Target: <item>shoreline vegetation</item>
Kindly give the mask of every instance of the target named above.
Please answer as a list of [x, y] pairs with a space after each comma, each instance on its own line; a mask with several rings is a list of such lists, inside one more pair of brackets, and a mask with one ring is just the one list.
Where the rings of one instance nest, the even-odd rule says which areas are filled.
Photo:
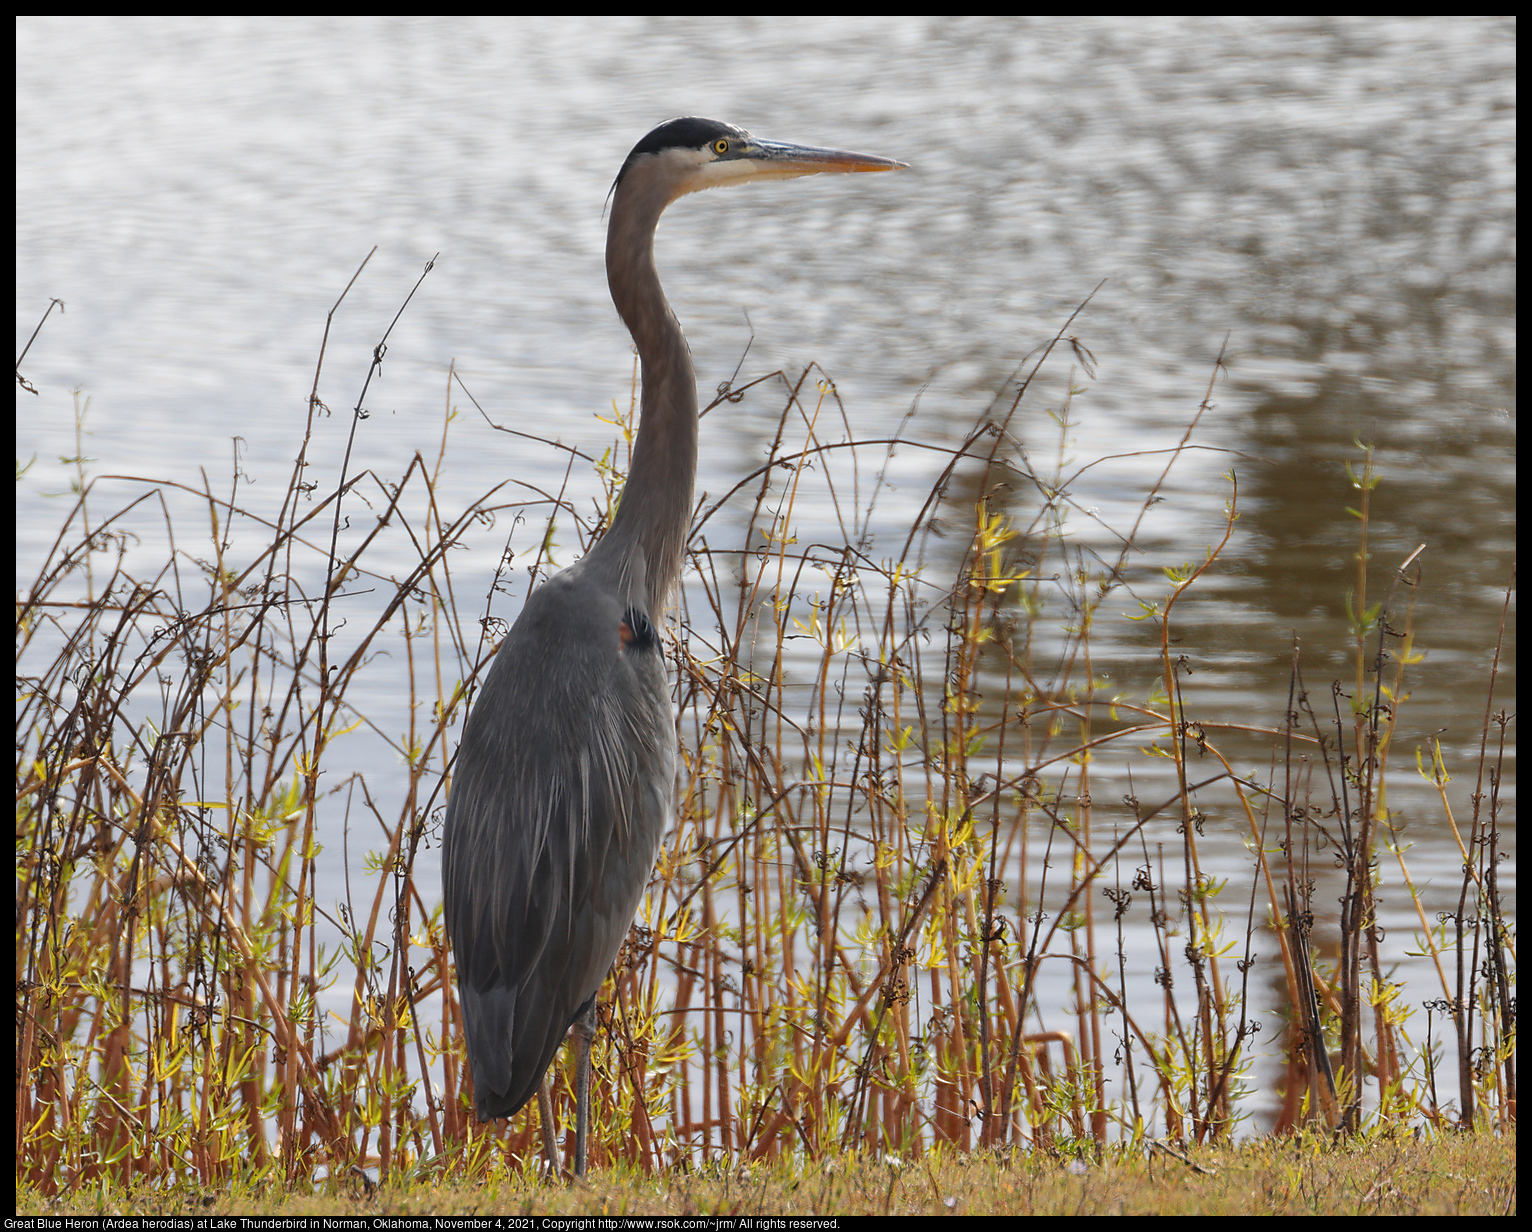
[[586, 1180], [569, 1185], [550, 1182], [533, 1171], [469, 1183], [423, 1178], [382, 1186], [358, 1178], [297, 1193], [278, 1185], [89, 1187], [50, 1201], [29, 1188], [18, 1193], [18, 1215], [211, 1215], [224, 1213], [285, 1217], [449, 1216], [486, 1214], [717, 1217], [768, 1215], [841, 1216], [1212, 1215], [1507, 1216], [1516, 1214], [1516, 1140], [1514, 1126], [1507, 1134], [1365, 1135], [1343, 1139], [1309, 1132], [1230, 1145], [1152, 1143], [1144, 1149], [1109, 1147], [1097, 1159], [1005, 1152], [962, 1152], [945, 1145], [918, 1159], [853, 1155], [648, 1174], [625, 1167], [593, 1170]]
[[[1209, 405], [1214, 379], [1110, 558], [1070, 546], [1070, 399], [1050, 408], [1060, 439], [1051, 465], [1021, 445], [1011, 423], [1045, 361], [1092, 373], [1069, 319], [960, 440], [920, 441], [907, 414], [890, 438], [855, 440], [832, 381], [816, 368], [725, 386], [714, 403], [780, 399], [775, 440], [758, 469], [696, 511], [682, 605], [666, 631], [683, 751], [677, 813], [639, 918], [602, 994], [593, 1087], [592, 1185], [533, 1197], [540, 1149], [534, 1113], [483, 1127], [473, 1121], [438, 885], [415, 865], [436, 842], [460, 724], [505, 625], [485, 614], [482, 557], [469, 569], [455, 550], [489, 524], [502, 530], [495, 590], [519, 594], [590, 547], [620, 500], [634, 410], [613, 413], [614, 446], [601, 458], [518, 434], [564, 457], [563, 490], [508, 480], [459, 510], [438, 499], [462, 381], [453, 373], [438, 448], [387, 479], [358, 462], [383, 336], [355, 407], [342, 457], [318, 459], [322, 345], [301, 444], [279, 509], [256, 511], [239, 484], [88, 474], [79, 404], [75, 490], [50, 553], [17, 594], [17, 1176], [23, 1210], [52, 1213], [115, 1194], [329, 1194], [338, 1201], [416, 1202], [409, 1194], [501, 1194], [512, 1207], [574, 1211], [614, 1179], [689, 1212], [775, 1211], [752, 1187], [792, 1184], [793, 1209], [883, 1213], [1091, 1208], [1085, 1213], [1212, 1213], [1158, 1193], [1170, 1175], [1230, 1213], [1509, 1213], [1514, 1209], [1515, 923], [1500, 893], [1502, 774], [1515, 719], [1495, 690], [1501, 647], [1486, 648], [1482, 745], [1473, 765], [1392, 743], [1421, 656], [1410, 629], [1416, 555], [1381, 575], [1368, 565], [1369, 499], [1380, 478], [1363, 444], [1352, 469], [1357, 549], [1345, 678], [1312, 679], [1294, 646], [1288, 707], [1256, 731], [1271, 759], [1259, 778], [1223, 748], [1237, 733], [1203, 716], [1189, 678], [1199, 650], [1176, 626], [1238, 528], [1236, 473], [1216, 540], [1146, 568], [1135, 536]], [[1456, 910], [1384, 934], [1375, 917], [1380, 879], [1415, 896], [1407, 848], [1388, 806], [1388, 782], [1408, 774], [1429, 783], [1463, 858]], [[1157, 686], [1129, 697], [1092, 671], [1092, 618], [1126, 587], [1157, 647]], [[871, 529], [896, 454], [940, 464], [899, 545]], [[408, 772], [403, 798], [381, 798], [346, 760], [347, 736], [365, 727]], [[1210, 800], [1250, 852], [1244, 881], [1211, 875], [1202, 858]], [[1142, 768], [1145, 798], [1092, 800], [1092, 767], [1107, 755]], [[358, 699], [380, 671], [409, 692], [404, 730], [383, 729]], [[837, 534], [800, 537], [794, 502], [812, 483], [838, 514]], [[1156, 995], [1131, 994], [1125, 928], [1153, 938]], [[1249, 1045], [1281, 1038], [1276, 1088], [1259, 1089]], [[321, 901], [315, 870], [344, 855], [348, 901]], [[1434, 984], [1405, 990], [1394, 970], [1406, 951], [1429, 962]], [[549, 1072], [561, 1124], [573, 1118], [570, 1061]], [[1068, 1008], [1038, 998], [1041, 978], [1071, 972]], [[1268, 1134], [1248, 1141], [1255, 1099], [1279, 1107]], [[568, 485], [592, 469], [601, 481], [595, 508]], [[1474, 783], [1466, 814], [1448, 799], [1452, 776]], [[403, 577], [372, 562], [410, 559]]]

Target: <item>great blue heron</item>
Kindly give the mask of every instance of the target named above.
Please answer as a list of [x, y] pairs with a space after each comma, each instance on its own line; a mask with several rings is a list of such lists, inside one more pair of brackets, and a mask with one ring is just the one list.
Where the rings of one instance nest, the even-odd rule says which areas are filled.
[[[907, 165], [863, 154], [764, 141], [731, 124], [682, 117], [656, 127], [631, 150], [614, 183], [606, 255], [610, 294], [636, 345], [642, 368], [640, 422], [618, 511], [606, 533], [584, 557], [532, 592], [490, 667], [464, 729], [446, 812], [443, 858], [444, 915], [454, 952], [465, 1036], [479, 1120], [514, 1114], [532, 1097], [570, 1027], [579, 1039], [575, 1173], [585, 1171], [590, 1046], [595, 1027], [594, 1001], [634, 917], [672, 813], [676, 766], [675, 725], [658, 628], [680, 572], [692, 506], [698, 432], [695, 375], [687, 343], [659, 284], [652, 241], [661, 212], [681, 195], [711, 187], [826, 172], [879, 172]], [[553, 1155], [549, 1103], [542, 1100], [545, 1142]]]

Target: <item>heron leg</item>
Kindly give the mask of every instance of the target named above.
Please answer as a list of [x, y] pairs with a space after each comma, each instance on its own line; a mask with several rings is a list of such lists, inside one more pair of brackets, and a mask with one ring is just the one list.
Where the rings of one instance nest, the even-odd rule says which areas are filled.
[[550, 1176], [557, 1176], [561, 1169], [560, 1154], [556, 1139], [556, 1129], [548, 1084], [546, 1078], [539, 1084], [538, 1101], [544, 1156], [550, 1171]]
[[576, 1090], [576, 1137], [574, 1175], [584, 1177], [586, 1170], [592, 1045], [597, 1029], [596, 999], [592, 997], [585, 1010], [572, 1024], [572, 1030], [576, 1038], [578, 1051]]

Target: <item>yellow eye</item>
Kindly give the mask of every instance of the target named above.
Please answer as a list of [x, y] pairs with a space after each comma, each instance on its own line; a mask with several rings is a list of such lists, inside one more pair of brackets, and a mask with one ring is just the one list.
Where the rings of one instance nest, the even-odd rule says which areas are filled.
[[727, 153], [730, 147], [729, 139], [719, 138], [713, 144], [713, 149], [716, 155], [721, 155]]

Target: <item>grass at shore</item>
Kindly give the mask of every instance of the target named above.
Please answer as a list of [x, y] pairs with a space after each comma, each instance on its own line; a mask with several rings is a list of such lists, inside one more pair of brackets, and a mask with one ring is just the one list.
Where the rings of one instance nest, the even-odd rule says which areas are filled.
[[355, 1181], [298, 1192], [274, 1185], [257, 1189], [88, 1189], [54, 1200], [24, 1188], [17, 1196], [19, 1216], [96, 1214], [322, 1216], [350, 1217], [432, 1215], [649, 1215], [678, 1217], [788, 1215], [937, 1216], [941, 1215], [1202, 1216], [1508, 1216], [1516, 1213], [1515, 1131], [1508, 1134], [1383, 1135], [1333, 1141], [1322, 1135], [1260, 1140], [1233, 1145], [1158, 1146], [1131, 1151], [1109, 1148], [1098, 1159], [1004, 1152], [963, 1153], [946, 1147], [912, 1160], [859, 1157], [785, 1161], [701, 1173], [648, 1174], [625, 1168], [597, 1170], [583, 1183], [546, 1182], [533, 1175], [501, 1176], [475, 1184], [420, 1184], [376, 1187]]
[[[1408, 1134], [1501, 1150], [1515, 1123], [1515, 923], [1501, 888], [1501, 777], [1514, 750], [1514, 724], [1496, 693], [1501, 647], [1486, 647], [1477, 761], [1393, 746], [1421, 654], [1411, 629], [1412, 557], [1369, 570], [1368, 500], [1379, 479], [1365, 448], [1354, 473], [1357, 548], [1341, 678], [1306, 679], [1295, 646], [1288, 703], [1258, 726], [1210, 719], [1190, 610], [1237, 528], [1237, 482], [1208, 537], [1151, 564], [1135, 539], [1208, 400], [1105, 550], [1086, 551], [1068, 519], [1098, 518], [1070, 489], [1090, 467], [1067, 461], [1072, 391], [1057, 408], [1058, 456], [1031, 454], [1011, 426], [1031, 379], [1009, 387], [960, 440], [855, 439], [831, 381], [808, 370], [723, 390], [717, 403], [781, 392], [775, 437], [758, 470], [696, 512], [682, 604], [665, 631], [683, 751], [676, 813], [637, 922], [599, 998], [591, 1188], [516, 1188], [536, 1157], [536, 1117], [476, 1125], [437, 878], [416, 861], [436, 841], [462, 720], [504, 627], [484, 606], [487, 566], [461, 549], [485, 526], [500, 525], [498, 588], [526, 591], [595, 541], [619, 500], [632, 414], [603, 459], [559, 456], [600, 476], [598, 500], [506, 482], [457, 509], [445, 497], [451, 406], [434, 457], [417, 454], [402, 477], [356, 470], [366, 391], [344, 441], [328, 440], [317, 388], [280, 509], [257, 506], [240, 483], [86, 474], [83, 454], [55, 547], [17, 600], [17, 1176], [37, 1202], [152, 1202], [154, 1194], [301, 1203], [319, 1176], [382, 1189], [359, 1200], [610, 1205], [648, 1194], [682, 1209], [948, 1209], [1124, 1202], [1169, 1213], [1154, 1185], [1211, 1186], [1269, 1151], [1273, 1201], [1306, 1212], [1327, 1167], [1356, 1175], [1323, 1191], [1334, 1212], [1397, 1192], [1449, 1203], [1464, 1187], [1393, 1179], [1440, 1163]], [[1440, 813], [1414, 820], [1458, 841], [1453, 911], [1420, 910], [1389, 783], [1419, 774], [1438, 793]], [[1129, 691], [1093, 665], [1106, 600], [1131, 599], [1147, 683]], [[1419, 930], [1377, 927], [1380, 878], [1416, 901]], [[926, 494], [888, 496], [888, 476], [914, 456], [939, 473]], [[1249, 853], [1237, 878], [1204, 865], [1210, 825]], [[1282, 1060], [1258, 1090], [1250, 1051], [1261, 1013]], [[1236, 1148], [1257, 1103], [1273, 1109], [1273, 1141]], [[1396, 971], [1407, 951], [1435, 969], [1408, 997]], [[555, 1106], [566, 1121], [572, 1086], [562, 1060], [549, 1072]], [[1105, 789], [1108, 757], [1140, 775], [1126, 796]], [[1208, 1201], [1262, 1202], [1248, 1177]], [[345, 902], [321, 891], [320, 869], [345, 871]], [[1191, 1168], [1193, 1146], [1227, 1152], [1210, 1174]], [[801, 509], [833, 509], [835, 526], [805, 531]], [[1384, 1154], [1353, 1170], [1339, 1138]], [[1447, 794], [1453, 774], [1476, 785], [1468, 809]], [[364, 698], [408, 699], [385, 720]], [[1146, 950], [1129, 979], [1128, 930]], [[397, 776], [374, 788], [380, 753]], [[1145, 1142], [1177, 1143], [1142, 1162]]]

